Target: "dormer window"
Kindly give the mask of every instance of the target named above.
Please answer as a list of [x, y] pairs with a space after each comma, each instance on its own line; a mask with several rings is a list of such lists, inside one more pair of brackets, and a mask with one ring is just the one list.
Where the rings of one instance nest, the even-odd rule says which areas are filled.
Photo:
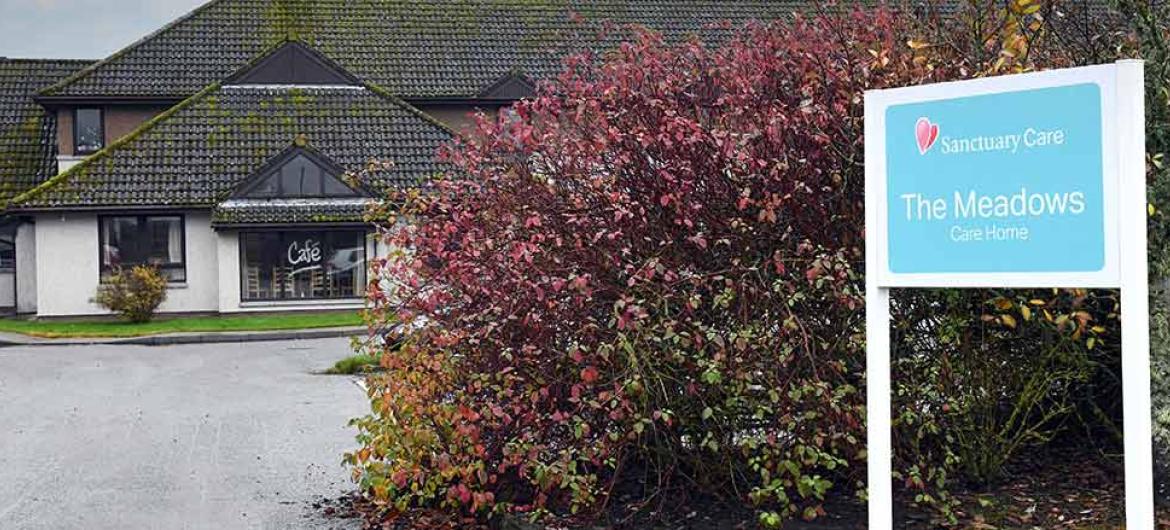
[[104, 146], [104, 135], [103, 112], [101, 108], [79, 108], [74, 110], [74, 154], [90, 154], [101, 150]]
[[529, 78], [518, 72], [509, 72], [498, 79], [480, 91], [479, 97], [483, 99], [513, 101], [533, 97], [536, 93], [536, 86]]
[[299, 42], [288, 42], [275, 50], [267, 56], [226, 79], [226, 85], [307, 85], [348, 86], [361, 85], [357, 78], [316, 50]]
[[323, 157], [304, 148], [294, 147], [277, 157], [263, 168], [233, 196], [237, 198], [256, 199], [350, 198], [359, 197], [363, 195], [340, 180], [343, 170]]

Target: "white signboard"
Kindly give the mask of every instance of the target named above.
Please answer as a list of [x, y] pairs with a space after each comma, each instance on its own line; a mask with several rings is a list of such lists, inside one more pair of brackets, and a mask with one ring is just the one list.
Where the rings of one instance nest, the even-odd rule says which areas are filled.
[[867, 92], [865, 102], [868, 387], [870, 528], [892, 528], [890, 416], [889, 287], [1122, 287], [1124, 399], [1127, 518], [1129, 528], [1153, 528], [1153, 496], [1150, 425], [1143, 66], [1139, 60], [1113, 64]]

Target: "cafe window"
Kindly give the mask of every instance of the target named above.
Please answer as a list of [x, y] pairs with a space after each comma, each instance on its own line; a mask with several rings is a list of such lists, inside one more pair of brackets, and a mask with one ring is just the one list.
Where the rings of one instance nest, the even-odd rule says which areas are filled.
[[79, 108], [74, 111], [74, 154], [87, 154], [101, 150], [104, 146], [104, 135], [103, 112], [101, 108]]
[[134, 216], [99, 216], [101, 273], [103, 278], [119, 269], [140, 265], [154, 266], [171, 282], [186, 282], [184, 227], [183, 217], [175, 215], [138, 215]]
[[245, 301], [343, 299], [363, 297], [366, 281], [366, 232], [357, 230], [336, 230], [332, 231], [278, 231], [244, 232], [240, 234], [241, 254], [241, 298]]

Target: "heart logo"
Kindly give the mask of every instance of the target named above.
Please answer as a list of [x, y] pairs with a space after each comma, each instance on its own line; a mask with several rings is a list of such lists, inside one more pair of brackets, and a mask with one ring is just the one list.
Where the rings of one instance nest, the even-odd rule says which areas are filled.
[[937, 139], [939, 134], [939, 126], [930, 122], [928, 118], [922, 117], [917, 120], [915, 128], [916, 139], [920, 154], [924, 154], [929, 151]]

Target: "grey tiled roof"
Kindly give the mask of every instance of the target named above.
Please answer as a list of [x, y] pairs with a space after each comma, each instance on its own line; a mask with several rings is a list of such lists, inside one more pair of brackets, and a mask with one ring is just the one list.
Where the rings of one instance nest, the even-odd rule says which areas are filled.
[[228, 196], [236, 186], [273, 157], [300, 141], [351, 172], [365, 170], [372, 160], [390, 165], [365, 174], [364, 185], [375, 192], [415, 184], [444, 170], [434, 157], [438, 147], [452, 136], [446, 128], [398, 100], [365, 88], [220, 87], [215, 84], [86, 160], [12, 201], [17, 208], [151, 205], [212, 207]]
[[56, 119], [32, 100], [36, 92], [92, 63], [87, 61], [44, 59], [10, 59], [0, 58], [0, 201], [4, 201], [21, 192], [26, 190], [53, 173], [56, 167], [55, 154]]
[[628, 36], [627, 24], [649, 26], [674, 39], [693, 32], [709, 40], [721, 39], [748, 20], [784, 17], [809, 4], [808, 0], [213, 0], [186, 16], [45, 93], [52, 96], [186, 96], [227, 77], [265, 51], [288, 39], [306, 42], [366, 82], [381, 86], [405, 99], [432, 97], [471, 97], [510, 71], [518, 70], [538, 79], [558, 70], [564, 54], [586, 48], [609, 48]]
[[[749, 20], [770, 20], [808, 9], [822, 0], [211, 0], [194, 11], [67, 80], [44, 91], [48, 96], [130, 96], [185, 97], [212, 83], [224, 80], [251, 60], [287, 40], [300, 40], [315, 48], [367, 83], [374, 83], [403, 98], [472, 97], [510, 71], [520, 71], [538, 80], [558, 71], [563, 56], [573, 51], [610, 49], [629, 35], [629, 25], [651, 27], [673, 40], [693, 33], [710, 42], [722, 39]], [[845, 7], [882, 3], [918, 9], [928, 6], [945, 14], [957, 11], [968, 0], [847, 0], [836, 5]], [[1073, 0], [1101, 7], [1109, 0]]]
[[371, 199], [290, 199], [280, 200], [232, 199], [222, 203], [212, 211], [212, 226], [220, 226], [272, 224], [350, 223], [362, 222], [371, 203]]
[[[628, 24], [647, 25], [674, 40], [693, 33], [708, 41], [723, 39], [751, 19], [766, 20], [804, 9], [815, 0], [214, 0], [124, 50], [42, 91], [43, 95], [69, 97], [173, 97], [189, 99], [74, 168], [27, 192], [46, 177], [44, 168], [52, 168], [53, 121], [42, 115], [27, 95], [81, 67], [83, 63], [67, 62], [9, 76], [8, 61], [1, 63], [0, 110], [6, 110], [5, 85], [38, 79], [19, 86], [22, 109], [42, 118], [39, 122], [23, 116], [15, 150], [0, 142], [0, 157], [10, 151], [20, 154], [0, 161], [0, 202], [20, 193], [15, 205], [20, 208], [150, 206], [215, 207], [248, 175], [304, 135], [309, 145], [350, 171], [360, 169], [372, 158], [391, 160], [394, 166], [370, 175], [368, 183], [375, 190], [413, 185], [443, 170], [433, 155], [451, 133], [399, 99], [474, 97], [511, 72], [538, 80], [559, 72], [564, 54], [585, 49], [608, 49], [629, 36]], [[289, 40], [306, 43], [370, 86], [359, 90], [220, 87], [221, 82]], [[269, 218], [303, 219], [306, 213], [293, 207], [216, 212], [260, 223]], [[967, 0], [889, 0], [893, 4], [932, 5], [948, 13]], [[1083, 0], [1096, 6], [1105, 0]]]

